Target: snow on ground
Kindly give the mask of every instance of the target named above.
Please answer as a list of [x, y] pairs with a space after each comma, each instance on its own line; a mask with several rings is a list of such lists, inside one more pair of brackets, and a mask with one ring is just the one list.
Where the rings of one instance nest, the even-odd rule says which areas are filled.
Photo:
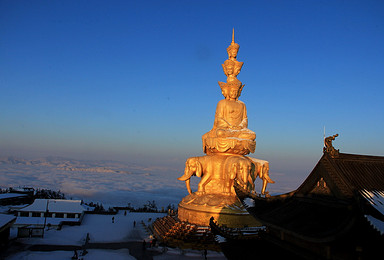
[[[24, 244], [35, 245], [39, 244], [58, 245], [75, 245], [80, 246], [84, 244], [88, 232], [90, 237], [89, 243], [98, 243], [121, 242], [149, 240], [149, 235], [141, 223], [141, 220], [147, 225], [156, 220], [156, 218], [166, 216], [162, 213], [132, 213], [128, 212], [125, 216], [124, 211], [120, 211], [117, 215], [100, 215], [86, 214], [80, 226], [65, 226], [60, 230], [52, 230], [45, 231], [44, 238], [19, 238], [16, 240]], [[21, 259], [36, 260], [55, 259], [59, 260], [69, 259], [73, 256], [74, 252], [70, 251], [52, 251], [48, 252], [30, 251], [23, 251], [9, 256], [7, 260], [17, 260]], [[184, 250], [158, 247], [146, 249], [155, 251], [164, 252], [160, 255], [154, 256], [154, 260], [172, 260], [181, 259], [179, 260], [203, 259], [203, 252], [194, 250]], [[90, 249], [88, 254], [81, 257], [85, 260], [112, 259], [116, 260], [123, 259], [136, 259], [129, 254], [129, 250], [125, 249], [116, 250], [98, 249]], [[218, 259], [216, 260], [226, 259], [222, 253], [208, 251], [208, 259]], [[11, 232], [12, 237], [16, 237], [17, 231], [14, 227]], [[114, 217], [114, 223], [112, 223], [112, 217]], [[137, 223], [134, 228], [134, 221]]]
[[[27, 238], [17, 239], [26, 244], [41, 244], [64, 245], [80, 245], [84, 244], [88, 232], [89, 233], [90, 243], [111, 242], [143, 241], [140, 236], [146, 235], [144, 234], [139, 234], [133, 231], [133, 224], [135, 220], [137, 228], [143, 220], [145, 224], [149, 224], [148, 219], [152, 218], [152, 223], [156, 218], [165, 216], [165, 213], [131, 213], [127, 212], [126, 216], [124, 216], [124, 211], [120, 211], [117, 215], [98, 215], [86, 214], [81, 225], [79, 226], [68, 226], [64, 225], [61, 230], [50, 229], [44, 233], [44, 238]], [[13, 228], [12, 235], [15, 236], [17, 231]], [[112, 223], [112, 219], [114, 216], [114, 223]]]
[[[60, 260], [66, 260], [71, 259], [75, 252], [69, 251], [61, 251], [39, 252], [24, 251], [13, 255], [7, 258], [7, 260], [53, 260], [51, 259]], [[128, 249], [111, 250], [101, 249], [89, 249], [87, 254], [84, 256], [78, 256], [84, 260], [103, 260], [107, 259], [120, 260], [135, 260], [136, 258], [130, 255]], [[204, 259], [203, 252], [199, 251], [189, 250], [185, 250], [183, 251], [179, 249], [168, 248], [167, 251], [160, 255], [152, 257], [155, 260], [183, 260]], [[207, 256], [208, 259], [222, 260], [226, 259], [224, 255], [220, 253], [212, 251], [208, 251]]]
[[[41, 252], [35, 252], [25, 251], [16, 254], [6, 259], [9, 260], [50, 260], [54, 259], [58, 260], [63, 259], [71, 259], [75, 252], [69, 251], [63, 251]], [[135, 258], [129, 254], [129, 249], [111, 250], [92, 250], [88, 250], [88, 254], [84, 256], [78, 256], [85, 260], [103, 260], [107, 259], [120, 260], [135, 260]]]
[[[200, 259], [204, 259], [204, 256], [203, 251], [191, 250], [183, 250], [175, 248], [167, 248], [167, 250], [164, 254], [156, 256], [153, 257], [154, 260], [187, 260]], [[222, 254], [223, 253], [212, 251], [208, 251], [207, 254], [207, 259], [223, 260], [227, 258]]]

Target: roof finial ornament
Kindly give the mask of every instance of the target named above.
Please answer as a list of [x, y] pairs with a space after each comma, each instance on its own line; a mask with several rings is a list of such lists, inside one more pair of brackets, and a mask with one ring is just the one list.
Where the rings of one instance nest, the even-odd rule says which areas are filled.
[[335, 149], [332, 144], [332, 141], [335, 140], [336, 137], [338, 137], [338, 134], [335, 134], [335, 135], [327, 137], [324, 140], [324, 146], [323, 151], [324, 153], [328, 153], [332, 158], [335, 158], [339, 156], [339, 149]]

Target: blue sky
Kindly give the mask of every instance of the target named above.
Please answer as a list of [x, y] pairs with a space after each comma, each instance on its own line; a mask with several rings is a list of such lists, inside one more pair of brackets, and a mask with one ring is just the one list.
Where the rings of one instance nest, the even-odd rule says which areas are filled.
[[245, 85], [240, 99], [247, 105], [249, 128], [257, 133], [257, 147], [253, 157], [270, 160], [272, 172], [288, 174], [298, 178], [304, 178], [322, 155], [323, 127], [328, 135], [339, 134], [334, 144], [341, 152], [363, 154], [384, 155], [384, 1], [110, 1], [2, 1], [0, 3], [0, 155], [33, 156], [55, 155], [83, 159], [108, 159], [141, 163], [151, 165], [166, 165], [182, 171], [187, 157], [202, 155], [201, 136], [212, 128], [216, 104], [222, 97], [217, 81], [226, 81], [221, 65], [227, 57], [226, 49], [231, 40], [232, 28], [236, 30], [236, 40], [240, 45], [238, 60], [245, 63], [238, 77]]

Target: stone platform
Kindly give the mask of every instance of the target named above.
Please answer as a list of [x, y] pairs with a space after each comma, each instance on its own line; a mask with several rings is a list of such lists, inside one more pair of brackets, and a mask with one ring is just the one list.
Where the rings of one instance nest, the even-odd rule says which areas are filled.
[[214, 194], [198, 195], [193, 193], [184, 198], [178, 205], [178, 218], [182, 221], [202, 226], [209, 226], [210, 217], [214, 217], [215, 221], [220, 225], [224, 225], [231, 228], [240, 228], [245, 226], [252, 227], [262, 226], [261, 224], [252, 217], [246, 210], [236, 196], [230, 195]]

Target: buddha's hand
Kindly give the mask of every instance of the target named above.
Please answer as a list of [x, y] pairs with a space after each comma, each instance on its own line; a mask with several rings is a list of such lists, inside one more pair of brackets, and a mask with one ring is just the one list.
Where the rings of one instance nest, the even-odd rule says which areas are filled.
[[239, 126], [231, 126], [231, 129], [234, 130], [240, 130], [243, 128]]

